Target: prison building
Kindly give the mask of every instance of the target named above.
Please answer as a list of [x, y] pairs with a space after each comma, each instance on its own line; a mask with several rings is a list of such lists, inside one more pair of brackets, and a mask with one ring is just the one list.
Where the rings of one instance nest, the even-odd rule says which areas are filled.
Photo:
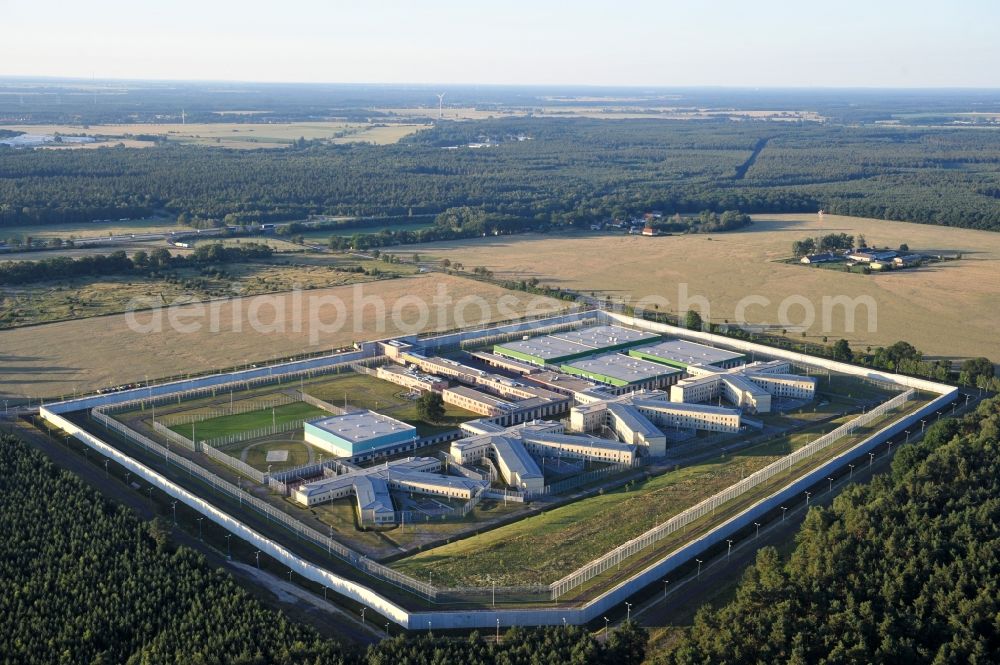
[[[602, 431], [606, 426], [622, 442], [636, 446], [643, 454], [654, 457], [660, 457], [666, 454], [666, 436], [649, 419], [631, 405], [632, 396], [622, 396], [590, 402], [573, 407], [570, 416], [570, 425], [573, 431], [582, 432]], [[646, 393], [639, 393], [652, 400], [666, 400], [666, 394], [661, 391], [653, 391]]]
[[632, 464], [638, 456], [636, 446], [613, 440], [594, 437], [551, 433], [534, 433], [526, 430], [522, 435], [521, 440], [528, 452], [536, 457], [552, 457], [556, 456], [619, 464]]
[[744, 354], [680, 339], [672, 339], [653, 344], [629, 349], [628, 354], [633, 357], [665, 364], [682, 370], [691, 365], [708, 365], [725, 369], [733, 368], [745, 364], [747, 358]]
[[396, 514], [390, 493], [390, 489], [468, 500], [475, 496], [488, 486], [488, 482], [478, 479], [445, 475], [438, 472], [441, 468], [441, 462], [434, 458], [417, 457], [393, 461], [375, 467], [353, 471], [304, 484], [295, 489], [292, 494], [293, 500], [303, 506], [313, 506], [354, 495], [362, 522], [378, 524], [391, 524], [396, 522]]
[[697, 404], [683, 404], [667, 401], [634, 399], [631, 406], [636, 409], [649, 420], [661, 428], [692, 429], [730, 433], [739, 432], [742, 426], [741, 413], [736, 409]]
[[440, 391], [444, 402], [464, 409], [482, 415], [495, 417], [512, 413], [517, 409], [516, 404], [507, 400], [494, 396], [467, 386], [456, 386]]
[[413, 344], [405, 339], [393, 339], [377, 343], [381, 354], [396, 362], [402, 362], [402, 356], [407, 353], [411, 352], [413, 348]]
[[495, 464], [503, 480], [510, 486], [525, 492], [541, 492], [544, 487], [544, 478], [541, 470], [521, 442], [515, 438], [498, 434], [486, 434], [452, 442], [450, 449], [451, 456], [459, 464], [467, 466], [487, 457]]
[[370, 459], [380, 454], [387, 454], [413, 449], [418, 438], [416, 428], [393, 418], [368, 410], [359, 410], [339, 415], [327, 416], [304, 423], [305, 442], [338, 456], [354, 462]]
[[592, 390], [600, 386], [595, 382], [578, 376], [568, 375], [559, 371], [544, 370], [524, 377], [524, 381], [532, 383], [551, 391], [574, 398], [579, 393]]
[[426, 373], [446, 378], [470, 385], [474, 385], [479, 376], [486, 373], [482, 370], [474, 368], [454, 360], [435, 356], [430, 357], [414, 352], [401, 353], [400, 359]]
[[423, 373], [396, 365], [387, 365], [376, 368], [376, 377], [404, 387], [410, 390], [419, 392], [440, 391], [448, 386], [448, 382], [440, 377]]
[[494, 354], [516, 359], [535, 365], [561, 365], [572, 361], [606, 352], [622, 350], [659, 339], [658, 335], [649, 332], [630, 329], [621, 326], [603, 325], [519, 340], [495, 345], [493, 349]]
[[489, 366], [502, 369], [522, 375], [529, 375], [540, 371], [542, 369], [537, 365], [487, 352], [474, 352], [469, 354], [480, 360]]
[[791, 367], [788, 361], [777, 361], [757, 362], [727, 370], [707, 365], [691, 365], [686, 370], [691, 376], [671, 387], [671, 401], [685, 403], [703, 402], [723, 397], [734, 405], [753, 413], [769, 413], [772, 407], [772, 396], [800, 399], [814, 399], [816, 382], [813, 377], [805, 377], [788, 373]]
[[668, 388], [682, 378], [682, 370], [659, 363], [644, 360], [619, 353], [610, 353], [603, 355], [589, 358], [562, 365], [561, 369], [564, 373], [585, 378], [601, 384], [632, 391], [637, 390]]
[[791, 374], [771, 374], [746, 372], [746, 377], [774, 396], [795, 399], [803, 399], [810, 400], [815, 397], [816, 381], [815, 377], [807, 377]]

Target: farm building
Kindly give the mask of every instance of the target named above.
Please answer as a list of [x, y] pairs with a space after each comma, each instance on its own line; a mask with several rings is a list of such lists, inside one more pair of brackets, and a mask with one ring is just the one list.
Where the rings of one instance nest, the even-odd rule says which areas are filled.
[[804, 264], [812, 264], [836, 262], [842, 261], [845, 257], [834, 253], [818, 253], [808, 255], [801, 258], [800, 262]]
[[340, 415], [328, 416], [304, 423], [305, 442], [332, 453], [337, 456], [360, 460], [372, 457], [378, 453], [398, 452], [412, 447], [417, 437], [416, 428], [387, 416], [368, 410], [360, 410]]

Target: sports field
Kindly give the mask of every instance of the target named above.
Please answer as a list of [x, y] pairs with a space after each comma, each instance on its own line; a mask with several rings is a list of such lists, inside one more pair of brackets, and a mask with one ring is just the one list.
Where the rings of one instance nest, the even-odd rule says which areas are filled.
[[[748, 230], [730, 233], [653, 237], [587, 232], [568, 237], [532, 235], [499, 237], [411, 246], [421, 257], [456, 260], [468, 267], [484, 266], [501, 279], [538, 278], [542, 284], [635, 301], [652, 296], [669, 300], [660, 310], [678, 311], [683, 288], [689, 298], [704, 297], [709, 303], [711, 321], [736, 320], [736, 305], [747, 296], [759, 299], [744, 310], [747, 322], [794, 330], [805, 314], [801, 299], [811, 304], [816, 319], [806, 332], [811, 342], [844, 337], [857, 347], [884, 345], [903, 339], [932, 357], [957, 358], [984, 355], [1000, 361], [1000, 309], [997, 305], [996, 276], [1000, 270], [1000, 233], [909, 223], [826, 215], [821, 221], [817, 215], [754, 215], [754, 225]], [[824, 234], [841, 232], [853, 235], [863, 234], [869, 243], [895, 248], [904, 243], [917, 253], [962, 255], [962, 259], [873, 276], [810, 269], [778, 262], [790, 256], [793, 241]], [[868, 329], [867, 307], [859, 306], [853, 332], [849, 328], [842, 306], [834, 308], [824, 329], [823, 298], [870, 297], [875, 304], [874, 331]], [[788, 297], [787, 318], [792, 325], [781, 325], [779, 310]]]
[[[486, 319], [494, 321], [562, 310], [564, 303], [453, 276], [430, 274], [305, 292], [301, 301], [286, 293], [216, 301], [211, 307], [203, 304], [183, 305], [155, 320], [152, 313], [106, 316], [0, 331], [0, 398], [70, 395], [112, 385], [228, 367], [308, 352], [347, 347], [357, 340], [385, 338], [414, 331], [414, 326], [430, 331], [463, 327]], [[426, 325], [421, 325], [420, 310], [427, 311]], [[311, 306], [317, 307], [317, 316], [311, 316]]]
[[415, 401], [406, 396], [409, 391], [401, 386], [364, 374], [348, 374], [335, 377], [325, 381], [308, 385], [305, 390], [308, 394], [338, 406], [348, 405], [355, 408], [374, 410], [415, 426], [421, 436], [427, 436], [438, 432], [456, 428], [463, 422], [480, 417], [479, 414], [445, 403], [445, 415], [441, 422], [431, 423], [422, 420], [418, 414]]
[[289, 404], [282, 405], [241, 414], [222, 416], [190, 424], [172, 426], [170, 429], [191, 439], [192, 433], [196, 434], [198, 441], [255, 430], [294, 421], [311, 419], [323, 416], [326, 412], [303, 402], [294, 402]]

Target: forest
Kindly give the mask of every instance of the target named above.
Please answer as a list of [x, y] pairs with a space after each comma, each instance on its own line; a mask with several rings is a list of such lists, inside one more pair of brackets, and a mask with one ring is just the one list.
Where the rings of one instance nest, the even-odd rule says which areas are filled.
[[13, 261], [0, 263], [0, 284], [21, 285], [36, 282], [85, 276], [102, 276], [128, 274], [149, 274], [164, 270], [190, 265], [194, 266], [245, 261], [270, 258], [274, 252], [269, 245], [250, 242], [237, 247], [226, 247], [221, 242], [199, 244], [191, 254], [184, 256], [172, 256], [166, 248], [161, 247], [148, 252], [142, 250], [135, 252], [130, 259], [122, 249], [106, 255], [101, 254], [76, 258], [62, 256], [34, 261]]
[[827, 508], [811, 508], [790, 556], [784, 561], [772, 547], [760, 550], [755, 564], [748, 568], [732, 600], [718, 608], [701, 608], [686, 635], [654, 660], [660, 664], [731, 663], [995, 663], [1000, 649], [1000, 474], [1000, 398], [992, 398], [961, 419], [946, 419], [931, 425], [921, 442], [898, 450], [890, 472], [866, 485], [851, 485]]
[[[994, 131], [807, 124], [565, 118], [510, 118], [497, 120], [441, 122], [394, 145], [329, 145], [307, 140], [282, 150], [203, 149], [197, 146], [165, 145], [143, 149], [118, 147], [93, 150], [0, 150], [0, 226], [80, 222], [104, 218], [143, 217], [157, 212], [203, 219], [229, 219], [244, 223], [305, 219], [308, 215], [401, 216], [444, 213], [450, 209], [472, 209], [501, 221], [506, 229], [576, 226], [657, 210], [667, 215], [739, 210], [745, 213], [817, 211], [995, 230], [1000, 227], [1000, 134]], [[471, 149], [468, 144], [485, 142], [490, 146]]]
[[339, 644], [259, 603], [228, 574], [209, 565], [201, 554], [170, 542], [169, 528], [163, 520], [141, 521], [125, 507], [110, 502], [71, 473], [57, 468], [47, 457], [11, 435], [0, 436], [0, 572], [0, 663], [13, 665], [27, 663], [118, 664], [321, 665], [345, 663], [350, 665], [547, 664], [639, 665], [645, 655], [646, 632], [630, 623], [611, 633], [605, 644], [581, 628], [508, 629], [498, 645], [477, 634], [462, 639], [437, 635], [399, 636], [365, 649]]

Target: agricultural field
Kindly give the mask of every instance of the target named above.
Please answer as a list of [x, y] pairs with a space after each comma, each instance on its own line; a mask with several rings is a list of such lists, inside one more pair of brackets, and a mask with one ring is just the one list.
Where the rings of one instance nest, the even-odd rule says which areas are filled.
[[85, 127], [77, 125], [5, 125], [0, 128], [32, 134], [65, 134], [94, 136], [103, 140], [85, 144], [67, 144], [63, 146], [46, 146], [61, 149], [78, 149], [117, 145], [123, 141], [130, 147], [150, 147], [155, 145], [154, 141], [138, 138], [138, 135], [153, 136], [173, 142], [198, 145], [235, 148], [277, 148], [286, 147], [299, 138], [328, 141], [334, 143], [366, 142], [378, 144], [396, 143], [402, 138], [427, 127], [421, 124], [401, 124], [381, 125], [351, 122], [295, 122], [291, 123], [223, 123], [90, 125]]
[[[345, 347], [358, 340], [383, 338], [410, 332], [444, 330], [488, 320], [495, 321], [562, 311], [567, 303], [508, 290], [489, 284], [447, 275], [431, 274], [307, 291], [299, 302], [291, 294], [241, 297], [144, 313], [111, 315], [0, 331], [0, 396], [6, 399], [62, 396], [149, 378], [183, 375], [308, 352]], [[421, 315], [421, 310], [429, 313], [424, 326]]]
[[125, 221], [74, 223], [19, 226], [0, 226], [0, 239], [15, 237], [42, 239], [58, 238], [65, 239], [106, 237], [112, 235], [151, 233], [164, 233], [178, 231], [194, 231], [193, 227], [179, 226], [172, 218], [151, 218]]
[[[745, 231], [652, 238], [593, 232], [561, 237], [535, 235], [509, 236], [411, 246], [424, 260], [449, 258], [468, 267], [485, 266], [499, 279], [539, 279], [542, 284], [636, 302], [652, 296], [669, 300], [660, 309], [676, 312], [683, 293], [708, 299], [710, 321], [736, 320], [736, 304], [746, 296], [766, 298], [767, 305], [754, 304], [745, 310], [747, 322], [788, 330], [798, 337], [796, 324], [803, 321], [803, 306], [792, 303], [788, 311], [789, 325], [779, 324], [779, 307], [786, 298], [805, 298], [815, 311], [815, 322], [804, 331], [810, 340], [845, 338], [857, 347], [884, 345], [903, 339], [932, 357], [957, 358], [983, 355], [1000, 359], [1000, 308], [996, 308], [996, 276], [1000, 259], [1000, 234], [984, 231], [828, 215], [821, 220], [815, 215], [754, 215], [754, 225]], [[869, 243], [894, 248], [904, 243], [917, 253], [961, 255], [961, 260], [936, 263], [919, 268], [874, 275], [861, 275], [822, 270], [807, 270], [780, 262], [791, 255], [792, 241], [823, 234], [838, 233], [863, 234]], [[878, 312], [869, 325], [866, 306], [858, 307], [853, 331], [840, 306], [833, 309], [827, 329], [823, 325], [823, 298], [870, 296]]]
[[20, 286], [0, 286], [0, 329], [108, 315], [128, 311], [130, 303], [140, 301], [147, 306], [187, 301], [195, 302], [241, 295], [246, 296], [288, 291], [294, 288], [313, 289], [374, 281], [372, 277], [346, 270], [360, 266], [375, 267], [388, 274], [412, 274], [417, 270], [414, 266], [359, 260], [354, 257], [324, 255], [296, 255], [290, 262], [283, 259], [227, 264], [216, 271], [205, 273], [202, 269], [192, 267], [172, 270], [169, 277], [124, 276], [84, 277]]

